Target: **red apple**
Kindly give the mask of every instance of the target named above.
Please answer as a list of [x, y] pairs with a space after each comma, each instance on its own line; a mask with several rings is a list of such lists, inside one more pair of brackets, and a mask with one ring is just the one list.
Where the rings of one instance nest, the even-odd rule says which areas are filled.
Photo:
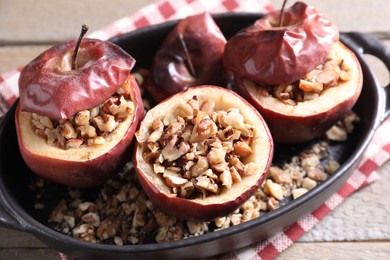
[[[22, 70], [19, 83], [20, 99], [15, 115], [15, 120], [19, 147], [22, 157], [29, 168], [36, 174], [46, 179], [59, 183], [73, 186], [88, 187], [98, 185], [112, 176], [128, 161], [131, 151], [130, 146], [137, 126], [144, 113], [142, 101], [139, 89], [135, 80], [129, 73], [135, 62], [133, 58], [117, 46], [111, 43], [92, 39], [84, 39], [81, 43], [77, 61], [76, 68], [70, 67], [72, 53], [76, 43], [74, 41], [57, 45], [41, 54]], [[65, 122], [74, 123], [78, 112], [95, 108], [117, 93], [121, 89], [125, 89], [127, 97], [132, 103], [132, 108], [126, 117], [118, 119], [116, 128], [105, 134], [96, 126], [96, 132], [105, 135], [104, 142], [87, 145], [86, 141], [78, 147], [69, 149], [48, 143], [49, 136], [46, 132], [47, 128], [42, 130], [33, 125], [34, 116], [45, 117], [55, 126]], [[65, 142], [82, 142], [76, 137], [71, 137]], [[106, 118], [102, 113], [104, 108], [100, 108], [101, 118]], [[74, 133], [81, 131], [77, 129]]]
[[362, 74], [359, 62], [353, 53], [338, 41], [339, 32], [331, 21], [314, 8], [303, 3], [299, 2], [286, 11], [276, 11], [258, 20], [251, 26], [237, 33], [227, 42], [224, 57], [224, 63], [226, 67], [234, 72], [234, 82], [238, 92], [260, 111], [269, 126], [275, 142], [288, 143], [299, 143], [311, 140], [322, 135], [334, 124], [345, 116], [355, 103], [361, 91], [362, 85]]
[[225, 46], [226, 40], [222, 33], [208, 12], [196, 15], [189, 16], [179, 22], [162, 43], [154, 58], [147, 83], [145, 87], [158, 102], [174, 94], [193, 86], [205, 84], [210, 84], [222, 86], [226, 86], [228, 79], [228, 75], [222, 64], [222, 59]]
[[[147, 112], [136, 135], [137, 141], [134, 152], [134, 162], [139, 181], [150, 200], [162, 209], [174, 216], [186, 219], [204, 220], [216, 218], [232, 212], [253, 195], [265, 178], [273, 156], [273, 142], [267, 126], [259, 113], [246, 101], [235, 93], [227, 89], [215, 86], [206, 85], [192, 88], [170, 97]], [[204, 186], [202, 181], [209, 181], [210, 186]], [[243, 173], [244, 168], [248, 170], [247, 174]]]
[[339, 41], [331, 46], [331, 53], [338, 58], [343, 60], [343, 66], [348, 67], [348, 72], [350, 75], [350, 79], [346, 81], [341, 81], [335, 86], [327, 89], [322, 92], [319, 97], [309, 101], [299, 102], [294, 106], [282, 102], [278, 99], [272, 96], [266, 96], [261, 93], [261, 89], [255, 82], [235, 74], [235, 84], [239, 93], [258, 109], [266, 121], [270, 129], [275, 142], [288, 143], [300, 143], [311, 140], [322, 135], [334, 124], [345, 116], [351, 109], [357, 100], [361, 92], [363, 81], [361, 67], [354, 53], [352, 52]]
[[28, 64], [24, 68], [20, 76], [19, 83], [20, 104], [22, 111], [27, 111], [50, 117], [53, 119], [65, 119], [75, 114], [79, 111], [96, 106], [114, 94], [121, 86], [128, 76], [135, 63], [134, 59], [120, 48], [112, 43], [95, 39], [82, 39], [78, 53], [78, 65], [76, 70], [71, 68], [73, 51], [76, 45], [76, 41], [72, 41], [65, 43], [56, 45], [44, 52]]
[[327, 57], [330, 45], [338, 40], [338, 31], [333, 22], [324, 16], [316, 9], [301, 2], [298, 2], [289, 9], [284, 12], [283, 24], [279, 25], [280, 19], [280, 11], [273, 12], [256, 21], [253, 25], [246, 28], [236, 34], [227, 42], [224, 57], [224, 66], [241, 77], [266, 84], [280, 84], [293, 82], [301, 78], [306, 74], [324, 62]]

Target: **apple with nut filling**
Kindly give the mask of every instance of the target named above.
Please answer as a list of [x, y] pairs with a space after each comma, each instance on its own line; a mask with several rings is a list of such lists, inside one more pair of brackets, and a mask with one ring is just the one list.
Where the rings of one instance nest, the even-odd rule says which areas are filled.
[[19, 83], [20, 97], [15, 116], [18, 141], [21, 154], [28, 167], [35, 173], [46, 179], [59, 183], [73, 186], [88, 187], [100, 184], [109, 178], [119, 170], [129, 158], [130, 147], [137, 125], [143, 114], [143, 105], [138, 86], [130, 72], [135, 62], [133, 58], [117, 46], [111, 43], [94, 39], [84, 39], [80, 36], [79, 41], [72, 41], [57, 45], [49, 49], [25, 66], [21, 73]]
[[303, 3], [299, 2], [284, 12], [273, 12], [258, 20], [251, 26], [240, 31], [227, 42], [224, 58], [225, 67], [234, 72], [235, 86], [240, 94], [253, 104], [261, 113], [269, 126], [275, 142], [288, 143], [299, 143], [311, 140], [322, 135], [334, 124], [345, 116], [351, 109], [359, 97], [362, 87], [362, 73], [360, 65], [355, 55], [339, 41], [338, 31], [334, 24], [316, 9]]
[[232, 91], [220, 87], [207, 85], [194, 87], [173, 96], [159, 104], [147, 112], [136, 135], [137, 140], [134, 155], [134, 161], [139, 180], [149, 198], [162, 209], [175, 216], [186, 219], [200, 219], [204, 220], [222, 216], [232, 212], [248, 199], [260, 186], [265, 178], [273, 156], [273, 142], [267, 126], [259, 113], [249, 103]]

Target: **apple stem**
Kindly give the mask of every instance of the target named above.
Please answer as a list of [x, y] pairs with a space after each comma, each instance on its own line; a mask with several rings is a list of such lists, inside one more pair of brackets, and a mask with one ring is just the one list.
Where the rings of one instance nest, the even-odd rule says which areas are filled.
[[187, 46], [184, 40], [183, 34], [182, 33], [178, 33], [178, 37], [177, 37], [181, 44], [184, 52], [184, 56], [185, 60], [187, 63], [191, 74], [195, 77], [197, 76], [197, 74], [194, 67], [190, 56], [189, 53]]
[[90, 28], [85, 24], [83, 24], [81, 30], [79, 37], [76, 44], [74, 52], [72, 58], [72, 70], [76, 70], [77, 68], [77, 56], [78, 52], [82, 39], [88, 30]]
[[279, 27], [282, 27], [283, 23], [284, 13], [285, 6], [287, 2], [287, 0], [284, 0], [282, 6], [281, 11], [280, 9], [280, 14]]

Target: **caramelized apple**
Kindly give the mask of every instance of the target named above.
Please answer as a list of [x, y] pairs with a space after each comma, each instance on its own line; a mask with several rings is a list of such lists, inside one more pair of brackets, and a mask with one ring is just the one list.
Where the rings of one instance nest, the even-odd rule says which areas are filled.
[[57, 45], [44, 52], [25, 67], [21, 73], [19, 84], [20, 99], [15, 116], [15, 120], [20, 151], [23, 158], [29, 168], [37, 175], [58, 183], [75, 186], [86, 187], [97, 185], [108, 179], [120, 169], [129, 158], [131, 144], [137, 125], [143, 114], [143, 104], [137, 83], [129, 73], [134, 65], [134, 59], [117, 46], [111, 43], [93, 39], [84, 39], [80, 45], [76, 67], [71, 66], [73, 53], [76, 45], [75, 41]]
[[179, 22], [162, 43], [154, 58], [147, 84], [144, 86], [158, 102], [174, 94], [184, 90], [190, 87], [205, 84], [211, 84], [225, 87], [228, 80], [228, 74], [223, 66], [222, 59], [225, 46], [226, 40], [222, 33], [208, 12], [196, 15], [189, 16]]
[[259, 113], [248, 103], [234, 92], [223, 88], [208, 85], [188, 89], [169, 98], [147, 112], [136, 135], [137, 141], [134, 153], [134, 161], [139, 180], [150, 199], [162, 209], [177, 217], [188, 219], [210, 219], [228, 214], [236, 209], [250, 197], [259, 187], [262, 183], [272, 160], [273, 150], [273, 142], [267, 126]]
[[234, 72], [234, 80], [237, 91], [253, 105], [264, 117], [271, 131], [275, 142], [288, 143], [299, 143], [311, 140], [322, 135], [334, 124], [345, 116], [352, 108], [360, 94], [362, 86], [362, 74], [360, 65], [354, 54], [338, 40], [338, 32], [332, 22], [321, 14], [314, 8], [299, 2], [286, 11], [281, 25], [278, 11], [267, 15], [231, 38], [227, 43], [224, 58], [225, 65]]
[[291, 83], [301, 78], [306, 74], [325, 61], [328, 55], [330, 45], [337, 41], [339, 36], [338, 31], [333, 22], [323, 15], [316, 9], [303, 3], [299, 2], [284, 12], [283, 24], [280, 24], [279, 11], [275, 11], [256, 21], [253, 25], [246, 28], [236, 34], [227, 42], [224, 57], [224, 63], [227, 68], [236, 74], [254, 81], [272, 85], [276, 84]]

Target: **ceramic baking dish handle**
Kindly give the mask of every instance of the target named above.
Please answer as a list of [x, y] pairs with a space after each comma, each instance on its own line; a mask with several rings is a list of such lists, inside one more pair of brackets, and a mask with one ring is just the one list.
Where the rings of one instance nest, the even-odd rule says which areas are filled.
[[[387, 46], [377, 38], [373, 36], [361, 33], [356, 32], [346, 33], [352, 39], [362, 51], [362, 53], [372, 55], [376, 57], [384, 63], [390, 73], [390, 47]], [[380, 122], [382, 122], [387, 119], [390, 115], [390, 82], [387, 86], [383, 86], [382, 90], [383, 90], [384, 108], [384, 112]]]
[[[18, 223], [6, 210], [4, 206], [2, 204], [4, 194], [1, 193], [1, 190], [0, 193], [0, 200], [1, 198], [0, 205], [0, 227], [10, 228], [13, 229], [17, 229]], [[4, 120], [4, 117], [0, 116], [0, 125], [2, 125], [2, 121]]]
[[[28, 232], [31, 230], [27, 224], [24, 224], [25, 222], [21, 220], [20, 222], [17, 217], [15, 217], [9, 209], [8, 211], [8, 200], [6, 199], [7, 195], [3, 192], [6, 188], [2, 187], [0, 189], [0, 227], [2, 227], [16, 230]], [[6, 118], [4, 117], [0, 117], [0, 126], [4, 126], [3, 122], [2, 121]], [[4, 183], [0, 183], [1, 186]]]
[[22, 231], [26, 232], [30, 232], [30, 228], [28, 228], [28, 225], [25, 225], [18, 221], [17, 218], [13, 217], [11, 213], [6, 210], [5, 206], [0, 203], [0, 227], [4, 227], [4, 228]]

